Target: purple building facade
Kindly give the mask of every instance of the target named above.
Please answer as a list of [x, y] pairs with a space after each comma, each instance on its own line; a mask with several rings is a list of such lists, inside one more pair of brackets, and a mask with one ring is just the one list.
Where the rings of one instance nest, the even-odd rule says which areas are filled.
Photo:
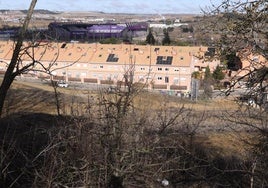
[[49, 33], [51, 33], [51, 36], [59, 40], [66, 41], [76, 40], [81, 41], [96, 41], [108, 38], [117, 38], [124, 39], [127, 37], [132, 38], [133, 36], [137, 36], [139, 32], [144, 31], [146, 32], [148, 28], [148, 24], [143, 22], [142, 23], [138, 23], [116, 24], [111, 23], [102, 24], [98, 24], [76, 23], [58, 23], [57, 22], [49, 24]]
[[88, 37], [93, 39], [114, 38], [121, 38], [122, 36], [123, 31], [127, 28], [126, 27], [114, 24], [109, 24], [105, 25], [94, 25], [90, 27], [87, 28], [88, 33]]

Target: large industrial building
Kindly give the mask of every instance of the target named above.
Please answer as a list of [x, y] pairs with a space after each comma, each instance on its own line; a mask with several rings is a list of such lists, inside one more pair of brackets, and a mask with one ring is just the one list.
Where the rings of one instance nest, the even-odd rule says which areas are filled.
[[[115, 38], [127, 41], [131, 41], [135, 37], [146, 36], [149, 24], [144, 22], [124, 23], [91, 23], [69, 22], [53, 22], [49, 24], [47, 29], [39, 29], [29, 30], [29, 35], [25, 36], [31, 41], [32, 33], [38, 32], [43, 34], [43, 39], [57, 41], [68, 42], [72, 41], [87, 42], [97, 42], [103, 39], [111, 38]], [[19, 30], [19, 26], [14, 28], [4, 28], [0, 29], [0, 40], [7, 40], [16, 38]]]
[[[51, 73], [54, 80], [64, 80], [68, 82], [74, 82], [96, 84], [107, 84], [114, 85], [124, 82], [124, 77], [128, 75], [132, 82], [144, 84], [149, 89], [182, 92], [191, 90], [191, 76], [192, 72], [203, 69], [209, 65], [212, 71], [219, 63], [219, 61], [207, 61], [205, 55], [208, 49], [207, 47], [165, 46], [135, 45], [133, 44], [120, 44], [116, 45], [93, 43], [89, 44], [83, 43], [40, 43], [40, 45], [28, 49], [28, 55], [21, 56], [22, 64], [27, 64], [32, 60], [28, 57], [34, 53], [34, 58], [44, 66], [42, 67], [37, 63], [35, 68], [22, 76], [29, 76], [37, 78], [45, 78], [49, 75], [43, 72]], [[13, 53], [14, 46], [14, 42], [10, 41], [0, 41], [0, 73], [4, 73]], [[32, 44], [24, 42], [24, 48]]]
[[148, 28], [148, 24], [144, 22], [136, 23], [116, 24], [118, 23], [106, 23], [98, 24], [78, 23], [54, 22], [49, 24], [48, 29], [49, 35], [53, 38], [59, 41], [98, 41], [102, 39], [111, 38], [117, 38], [122, 39], [129, 40], [134, 37], [141, 36], [145, 36]]

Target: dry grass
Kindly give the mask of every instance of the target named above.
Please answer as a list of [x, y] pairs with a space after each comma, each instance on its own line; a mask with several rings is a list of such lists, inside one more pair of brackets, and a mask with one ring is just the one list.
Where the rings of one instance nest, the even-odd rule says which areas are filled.
[[[220, 119], [218, 119], [217, 115], [227, 110], [234, 110], [239, 106], [233, 101], [225, 99], [220, 100], [200, 101], [194, 102], [187, 100], [174, 97], [166, 96], [153, 93], [144, 92], [134, 98], [134, 106], [144, 112], [149, 113], [153, 111], [161, 109], [163, 106], [169, 108], [178, 109], [184, 106], [185, 108], [194, 110], [194, 113], [198, 116], [204, 112], [208, 114], [205, 124], [211, 127], [218, 126], [222, 123]], [[12, 86], [12, 88], [9, 93], [4, 111], [8, 114], [19, 112], [30, 112], [39, 113], [56, 114], [55, 100], [52, 86], [35, 83], [20, 82], [16, 81]], [[242, 155], [246, 155], [246, 150], [243, 143], [238, 136], [229, 131], [220, 132], [212, 131], [207, 134], [205, 143], [212, 147], [216, 147], [219, 154], [228, 155], [236, 153], [240, 153]], [[99, 97], [97, 93], [92, 91], [67, 89], [58, 88], [61, 94], [61, 98], [64, 104], [65, 111], [63, 112], [67, 115], [70, 115], [71, 111], [76, 110], [76, 114], [80, 115], [86, 106], [89, 98], [95, 98]]]
[[243, 157], [247, 157], [248, 153], [247, 154], [249, 146], [248, 144], [247, 146], [243, 140], [246, 139], [250, 140], [250, 134], [246, 133], [236, 134], [232, 132], [226, 132], [224, 133], [213, 133], [208, 135], [208, 140], [207, 138], [206, 144], [211, 147], [217, 148], [217, 151], [219, 155], [226, 156], [231, 156], [231, 155]]
[[192, 101], [188, 99], [184, 99], [172, 96], [156, 94], [157, 93], [151, 93], [145, 92], [147, 93], [142, 93], [135, 98], [135, 104], [137, 108], [148, 108], [154, 110], [159, 109], [163, 104], [164, 103], [170, 107], [175, 107], [173, 108], [184, 106], [184, 107], [189, 109], [193, 109], [197, 111], [218, 111], [229, 110], [233, 110], [237, 109], [238, 105], [238, 104], [233, 101], [226, 98], [221, 99], [209, 100]]

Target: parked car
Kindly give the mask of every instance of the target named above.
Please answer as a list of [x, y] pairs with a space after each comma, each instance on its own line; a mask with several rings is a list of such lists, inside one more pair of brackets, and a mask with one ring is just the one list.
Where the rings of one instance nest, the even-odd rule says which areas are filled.
[[64, 81], [60, 81], [57, 83], [58, 87], [67, 88], [68, 87], [68, 83], [67, 83]]

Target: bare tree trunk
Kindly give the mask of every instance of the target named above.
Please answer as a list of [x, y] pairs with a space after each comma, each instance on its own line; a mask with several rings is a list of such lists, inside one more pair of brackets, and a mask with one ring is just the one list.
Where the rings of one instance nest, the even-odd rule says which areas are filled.
[[55, 99], [55, 103], [57, 111], [57, 115], [60, 116], [61, 115], [60, 110], [60, 104], [59, 93], [57, 89], [57, 87], [58, 87], [56, 82], [51, 78], [50, 82], [51, 81], [52, 88], [53, 87]]
[[2, 83], [0, 87], [0, 116], [1, 118], [2, 114], [4, 103], [7, 93], [7, 92], [9, 89], [16, 76], [20, 74], [20, 72], [18, 71], [14, 71], [18, 62], [18, 59], [19, 55], [27, 29], [33, 13], [35, 5], [36, 5], [37, 1], [38, 0], [32, 0], [30, 7], [29, 7], [27, 15], [25, 19], [22, 27], [19, 33], [18, 40], [14, 49], [11, 61], [4, 76]]
[[254, 188], [254, 174], [257, 163], [257, 159], [255, 159], [252, 165], [251, 175], [250, 182], [250, 188]]

